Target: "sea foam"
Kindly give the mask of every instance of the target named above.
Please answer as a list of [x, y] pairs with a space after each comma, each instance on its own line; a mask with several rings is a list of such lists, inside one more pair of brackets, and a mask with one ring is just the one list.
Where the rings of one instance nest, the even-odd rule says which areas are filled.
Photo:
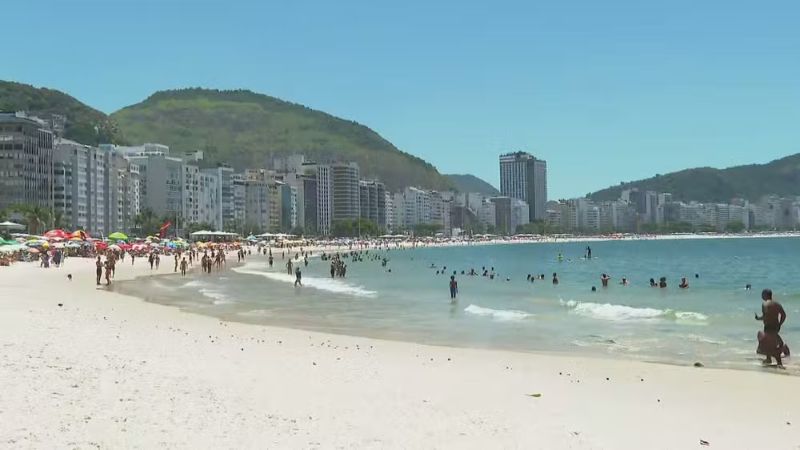
[[[352, 285], [339, 280], [313, 277], [303, 277], [302, 282], [303, 286], [325, 291], [342, 294], [346, 294], [355, 296], [372, 298], [376, 296], [377, 292], [365, 289], [364, 287]], [[295, 281], [295, 276], [284, 273], [272, 272], [267, 272], [256, 269], [253, 266], [249, 267], [245, 266], [232, 269], [236, 273], [260, 276], [270, 279], [270, 280], [293, 284]]]
[[481, 316], [487, 316], [499, 321], [517, 321], [526, 319], [531, 317], [534, 315], [523, 311], [513, 310], [499, 310], [487, 308], [471, 304], [463, 310], [470, 314]]
[[573, 300], [565, 301], [561, 300], [561, 304], [569, 309], [576, 314], [597, 319], [615, 321], [627, 321], [631, 320], [638, 321], [673, 320], [678, 322], [697, 323], [704, 323], [709, 319], [706, 315], [694, 312], [676, 311], [669, 309], [664, 310], [652, 308], [639, 308], [622, 305], [611, 304], [607, 303], [603, 304], [587, 302], [577, 302]]

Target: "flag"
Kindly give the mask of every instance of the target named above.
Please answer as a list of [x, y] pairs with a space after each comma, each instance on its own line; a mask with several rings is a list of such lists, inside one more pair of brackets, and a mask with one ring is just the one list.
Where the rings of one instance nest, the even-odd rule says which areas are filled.
[[168, 221], [162, 225], [159, 229], [159, 237], [163, 239], [166, 235], [167, 231], [171, 225], [171, 221]]

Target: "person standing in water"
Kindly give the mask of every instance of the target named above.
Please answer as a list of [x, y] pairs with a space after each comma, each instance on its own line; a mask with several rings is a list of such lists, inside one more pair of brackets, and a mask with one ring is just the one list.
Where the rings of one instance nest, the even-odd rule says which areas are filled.
[[295, 273], [296, 279], [294, 283], [294, 286], [296, 287], [299, 286], [297, 285], [302, 286], [302, 274], [299, 266], [295, 269]]
[[451, 276], [450, 279], [449, 285], [450, 295], [451, 300], [455, 301], [458, 291], [458, 284], [456, 280], [455, 281], [455, 276]]
[[592, 259], [592, 251], [590, 246], [587, 246], [586, 249], [586, 258], [588, 259]]
[[601, 277], [601, 281], [602, 287], [607, 288], [610, 278], [607, 274], [603, 273]]
[[788, 347], [779, 335], [780, 330], [787, 317], [786, 313], [781, 304], [773, 300], [773, 294], [770, 288], [762, 290], [762, 316], [755, 314], [755, 319], [763, 322], [763, 331], [759, 331], [758, 336], [758, 346], [757, 353], [765, 356], [765, 360], [761, 361], [765, 365], [770, 365], [774, 357], [777, 363], [777, 368], [784, 368], [782, 362], [782, 355], [789, 356], [790, 352]]

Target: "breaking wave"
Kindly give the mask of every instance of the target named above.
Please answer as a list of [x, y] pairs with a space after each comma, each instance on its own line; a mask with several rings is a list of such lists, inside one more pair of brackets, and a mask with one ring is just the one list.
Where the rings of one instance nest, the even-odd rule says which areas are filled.
[[465, 312], [476, 315], [490, 317], [499, 321], [517, 321], [526, 319], [531, 317], [534, 315], [523, 311], [513, 310], [497, 310], [483, 307], [471, 304], [464, 309]]
[[615, 321], [625, 321], [634, 320], [643, 321], [666, 320], [673, 320], [677, 322], [696, 323], [703, 323], [709, 320], [707, 316], [698, 312], [675, 311], [668, 309], [664, 310], [652, 308], [639, 308], [622, 305], [577, 302], [573, 300], [565, 301], [561, 300], [561, 304], [569, 309], [574, 313], [583, 316], [597, 319]]

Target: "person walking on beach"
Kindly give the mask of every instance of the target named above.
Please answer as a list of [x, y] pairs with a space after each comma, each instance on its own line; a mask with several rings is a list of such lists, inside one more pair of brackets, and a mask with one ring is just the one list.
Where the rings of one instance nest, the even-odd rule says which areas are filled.
[[180, 267], [182, 276], [186, 276], [186, 274], [188, 263], [186, 259], [186, 257], [183, 257], [180, 263]]
[[779, 335], [780, 330], [787, 317], [786, 313], [782, 305], [773, 299], [773, 294], [770, 288], [762, 290], [762, 316], [755, 314], [755, 319], [763, 322], [763, 331], [759, 331], [758, 336], [758, 346], [757, 353], [765, 356], [765, 360], [761, 361], [765, 365], [770, 365], [774, 357], [777, 363], [777, 368], [784, 368], [782, 362], [782, 355], [789, 356], [790, 352], [788, 347]]
[[99, 255], [96, 260], [96, 285], [100, 285], [101, 284], [101, 280], [103, 269], [103, 263], [101, 262], [101, 258]]
[[296, 279], [294, 283], [294, 286], [296, 287], [299, 286], [297, 285], [302, 286], [302, 273], [299, 266], [295, 269], [295, 273]]
[[455, 276], [451, 276], [450, 279], [449, 285], [450, 295], [451, 300], [454, 302], [457, 296], [458, 290], [458, 284], [456, 280], [455, 281]]
[[159, 254], [155, 254], [155, 266], [156, 270], [158, 270], [160, 265], [160, 256]]
[[179, 255], [176, 253], [174, 256], [174, 272], [176, 272], [178, 271], [179, 263]]
[[291, 260], [290, 258], [286, 265], [287, 269], [287, 272], [290, 276], [292, 273], [293, 265]]
[[274, 263], [274, 259], [270, 251], [270, 254], [268, 258], [268, 264], [270, 268], [272, 268]]

